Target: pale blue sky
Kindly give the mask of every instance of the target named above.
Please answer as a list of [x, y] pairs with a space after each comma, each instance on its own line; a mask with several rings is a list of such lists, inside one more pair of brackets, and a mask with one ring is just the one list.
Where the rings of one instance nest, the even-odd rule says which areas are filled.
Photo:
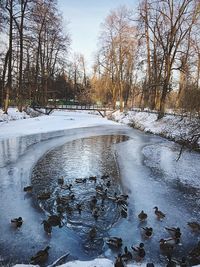
[[64, 20], [65, 25], [67, 25], [67, 21], [71, 23], [67, 26], [71, 35], [72, 43], [72, 48], [73, 52], [82, 53], [85, 57], [87, 63], [90, 67], [93, 60], [93, 56], [97, 48], [98, 36], [100, 32], [100, 25], [104, 20], [109, 13], [109, 11], [118, 7], [122, 5], [136, 9], [139, 0], [58, 0], [59, 8], [63, 14]]

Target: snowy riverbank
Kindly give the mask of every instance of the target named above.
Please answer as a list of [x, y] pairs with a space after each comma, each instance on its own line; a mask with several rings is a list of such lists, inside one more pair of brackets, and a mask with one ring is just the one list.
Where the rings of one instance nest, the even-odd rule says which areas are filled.
[[[115, 121], [131, 126], [137, 129], [139, 129], [148, 133], [152, 133], [175, 141], [181, 143], [188, 140], [191, 140], [191, 137], [195, 134], [200, 134], [200, 128], [196, 129], [200, 124], [200, 120], [196, 118], [191, 119], [187, 117], [183, 117], [171, 115], [166, 115], [161, 119], [157, 121], [157, 114], [154, 113], [130, 111], [122, 113], [118, 111], [113, 113], [111, 118]], [[198, 143], [200, 147], [200, 139]]]

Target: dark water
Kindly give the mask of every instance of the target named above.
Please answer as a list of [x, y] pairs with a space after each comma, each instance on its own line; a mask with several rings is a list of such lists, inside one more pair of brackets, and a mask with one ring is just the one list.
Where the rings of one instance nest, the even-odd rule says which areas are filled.
[[[115, 154], [112, 145], [129, 139], [125, 136], [99, 136], [74, 141], [57, 148], [46, 154], [43, 158], [39, 160], [32, 173], [33, 197], [34, 203], [36, 207], [38, 206], [44, 210], [47, 215], [58, 214], [62, 219], [63, 228], [70, 228], [77, 233], [80, 238], [82, 245], [82, 253], [92, 257], [99, 255], [103, 252], [104, 238], [108, 236], [108, 230], [121, 218], [120, 209], [116, 202], [107, 197], [114, 197], [114, 192], [118, 195], [123, 194], [120, 184], [119, 170], [115, 158]], [[94, 196], [97, 198], [98, 219], [93, 216], [91, 206], [91, 201]], [[45, 192], [50, 192], [51, 196], [48, 200], [38, 200], [37, 196]], [[97, 186], [102, 186], [107, 195], [105, 199], [99, 194], [95, 190]], [[70, 199], [65, 203], [60, 203], [57, 198], [67, 197], [69, 199], [70, 195], [74, 195], [76, 199]], [[96, 236], [92, 241], [89, 237], [89, 232], [94, 226], [96, 230]], [[64, 180], [64, 185], [62, 186], [58, 183], [58, 179], [62, 177]], [[81, 179], [86, 179], [85, 183], [77, 183], [76, 178]], [[77, 204], [81, 205], [82, 210], [79, 214]], [[95, 182], [88, 177], [97, 177]], [[66, 186], [70, 184], [72, 185], [71, 191]], [[109, 177], [102, 179], [102, 175], [109, 175]], [[67, 234], [63, 234], [63, 238], [67, 238]]]

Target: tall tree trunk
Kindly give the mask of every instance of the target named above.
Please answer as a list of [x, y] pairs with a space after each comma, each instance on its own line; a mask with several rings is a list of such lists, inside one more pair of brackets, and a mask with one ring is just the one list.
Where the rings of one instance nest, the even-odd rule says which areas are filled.
[[12, 52], [13, 34], [13, 0], [10, 0], [10, 6], [7, 5], [6, 7], [9, 13], [9, 21], [10, 25], [9, 30], [9, 53], [8, 70], [8, 76], [7, 83], [5, 87], [5, 96], [4, 107], [4, 111], [7, 115], [9, 104], [9, 100], [10, 94], [12, 87]]

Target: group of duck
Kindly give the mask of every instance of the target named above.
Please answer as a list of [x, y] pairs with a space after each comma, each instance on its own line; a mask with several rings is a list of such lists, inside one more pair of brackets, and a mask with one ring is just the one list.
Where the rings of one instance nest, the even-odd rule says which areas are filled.
[[[159, 244], [160, 250], [162, 254], [166, 256], [168, 261], [165, 267], [177, 267], [175, 266], [185, 267], [190, 266], [189, 263], [196, 264], [200, 263], [200, 242], [198, 242], [196, 246], [189, 251], [187, 257], [182, 257], [182, 260], [172, 259], [175, 246], [180, 243], [181, 235], [182, 235], [179, 227], [164, 227], [170, 233], [171, 237], [167, 239], [160, 239]], [[146, 252], [145, 253], [144, 243], [140, 243], [139, 246], [131, 247], [132, 252], [128, 250], [127, 246], [124, 247], [124, 252], [119, 254], [118, 255], [115, 262], [115, 267], [124, 267], [126, 262], [134, 260], [138, 262], [142, 261], [145, 256]], [[123, 244], [121, 238], [114, 237], [109, 240], [110, 245], [120, 249]], [[153, 234], [153, 227], [142, 227], [144, 238], [147, 239], [151, 238]], [[188, 222], [188, 226], [190, 227], [192, 231], [196, 232], [200, 232], [200, 224], [197, 222]], [[158, 220], [161, 220], [165, 218], [166, 214], [159, 210], [158, 207], [154, 207], [155, 213]], [[138, 219], [142, 222], [147, 220], [148, 215], [142, 210], [138, 215]], [[146, 267], [154, 267], [154, 263], [147, 263]]]
[[[108, 175], [104, 175], [100, 178], [105, 182], [103, 184], [99, 184], [95, 186], [96, 195], [92, 196], [90, 200], [90, 207], [92, 215], [97, 222], [99, 215], [99, 208], [97, 204], [101, 198], [101, 206], [103, 206], [106, 199], [113, 201], [119, 207], [120, 215], [123, 217], [127, 217], [128, 209], [127, 211], [128, 202], [127, 204], [128, 195], [118, 194], [115, 191], [114, 194], [110, 194], [109, 189], [112, 183]], [[49, 235], [51, 235], [52, 227], [58, 226], [61, 227], [63, 226], [61, 213], [60, 210], [63, 210], [63, 206], [69, 212], [77, 210], [80, 215], [84, 207], [81, 203], [77, 203], [75, 209], [70, 209], [69, 201], [73, 201], [76, 197], [72, 194], [73, 188], [73, 184], [64, 184], [64, 178], [60, 177], [57, 182], [61, 189], [68, 190], [70, 193], [66, 196], [58, 196], [56, 200], [58, 205], [57, 210], [58, 214], [49, 215], [48, 219], [42, 221], [45, 232]], [[164, 228], [171, 234], [171, 238], [167, 239], [161, 239], [159, 243], [162, 254], [166, 255], [168, 259], [167, 267], [176, 266], [177, 261], [171, 259], [175, 246], [180, 242], [181, 232], [179, 227]], [[115, 267], [123, 267], [125, 262], [134, 260], [138, 261], [142, 261], [146, 254], [144, 246], [144, 243], [140, 243], [139, 246], [131, 247], [132, 251], [131, 253], [126, 246], [124, 252], [117, 257], [115, 263]], [[187, 260], [184, 256], [178, 263], [180, 267], [184, 267], [188, 266], [188, 257], [195, 261], [200, 262], [200, 242], [190, 251], [189, 251]], [[38, 251], [31, 259], [30, 263], [35, 264], [42, 264], [47, 260], [49, 247], [48, 245], [44, 250]], [[117, 249], [121, 248], [123, 244], [122, 238], [116, 237], [109, 237], [106, 241], [109, 247]], [[79, 178], [75, 179], [75, 184], [86, 184], [87, 180], [96, 184], [97, 178], [95, 175], [88, 178]], [[152, 238], [153, 233], [153, 227], [142, 227], [143, 234], [146, 239]], [[18, 228], [22, 226], [23, 222], [22, 216], [11, 220], [11, 223]], [[188, 222], [188, 225], [193, 231], [198, 232], [200, 231], [200, 224], [197, 222]], [[154, 207], [155, 215], [159, 221], [164, 219], [166, 215], [156, 207]], [[37, 196], [37, 199], [44, 201], [50, 198], [51, 193], [45, 192]], [[148, 215], [142, 210], [138, 215], [138, 219], [142, 222], [146, 222]], [[92, 227], [89, 232], [89, 237], [92, 241], [97, 235], [97, 231], [96, 227]], [[33, 188], [32, 186], [28, 186], [23, 188], [26, 193], [32, 193]], [[149, 267], [154, 267], [153, 263], [147, 263]]]
[[[127, 201], [128, 195], [119, 194], [115, 192], [113, 194], [109, 194], [109, 189], [112, 185], [112, 182], [108, 175], [106, 174], [100, 177], [103, 182], [96, 184], [97, 180], [97, 176], [91, 176], [87, 178], [75, 178], [74, 183], [78, 185], [82, 184], [86, 184], [87, 181], [92, 182], [97, 185], [95, 187], [96, 195], [92, 196], [89, 202], [89, 206], [91, 210], [91, 214], [97, 222], [100, 212], [99, 203], [102, 208], [104, 206], [104, 202], [106, 199], [114, 202], [117, 206], [122, 217], [127, 217], [128, 210], [127, 209]], [[40, 223], [43, 224], [44, 231], [49, 235], [51, 235], [53, 227], [59, 226], [60, 228], [64, 225], [62, 219], [62, 213], [64, 209], [68, 214], [77, 211], [80, 215], [85, 207], [82, 203], [76, 203], [76, 205], [70, 206], [70, 201], [75, 201], [76, 197], [73, 192], [74, 184], [65, 184], [63, 176], [57, 180], [58, 185], [60, 186], [61, 190], [66, 190], [70, 193], [66, 195], [58, 195], [56, 199], [57, 207], [57, 214], [51, 215]], [[48, 256], [48, 251], [50, 247], [48, 246], [43, 250], [38, 251], [31, 259], [30, 262], [32, 264], [43, 264], [47, 260]], [[51, 198], [51, 193], [46, 191], [36, 196], [39, 201], [45, 201]], [[11, 220], [12, 225], [19, 229], [22, 225], [23, 221], [22, 217], [18, 217]], [[95, 239], [97, 235], [97, 227], [92, 227], [88, 233], [88, 237], [89, 237], [91, 241]], [[24, 191], [28, 194], [32, 194], [33, 190], [33, 185], [29, 185], [24, 187]]]

